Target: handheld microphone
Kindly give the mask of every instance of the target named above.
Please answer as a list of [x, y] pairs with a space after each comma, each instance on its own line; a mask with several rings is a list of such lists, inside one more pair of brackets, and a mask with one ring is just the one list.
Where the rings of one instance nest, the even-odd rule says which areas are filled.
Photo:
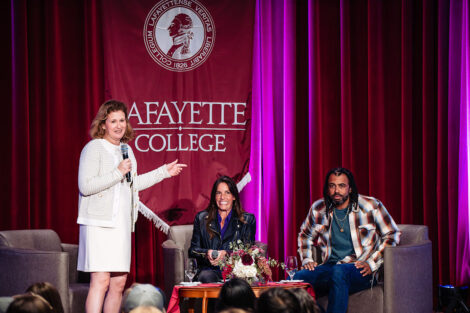
[[[123, 158], [124, 159], [128, 159], [128, 148], [127, 144], [122, 144], [121, 146], [121, 150]], [[131, 182], [131, 174], [129, 171], [126, 175], [127, 182]]]

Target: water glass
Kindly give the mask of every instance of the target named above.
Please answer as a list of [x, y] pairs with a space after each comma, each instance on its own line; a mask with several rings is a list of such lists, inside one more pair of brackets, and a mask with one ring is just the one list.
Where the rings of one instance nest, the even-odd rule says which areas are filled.
[[189, 279], [192, 284], [192, 279], [193, 279], [197, 272], [197, 263], [196, 259], [192, 258], [188, 258], [186, 261], [185, 268], [185, 273], [186, 275]]

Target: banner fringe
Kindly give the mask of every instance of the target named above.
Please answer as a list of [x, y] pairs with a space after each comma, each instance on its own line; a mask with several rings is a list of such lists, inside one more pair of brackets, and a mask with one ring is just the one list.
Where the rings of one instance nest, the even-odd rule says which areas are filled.
[[[138, 208], [138, 209], [140, 213], [153, 222], [156, 228], [160, 230], [166, 234], [168, 234], [170, 226], [158, 216], [144, 204], [141, 202], [138, 203], [140, 204]], [[249, 172], [248, 172], [237, 185], [237, 188], [240, 193], [246, 185], [251, 181], [251, 176]]]
[[241, 179], [237, 185], [237, 188], [240, 193], [246, 185], [251, 181], [251, 176], [249, 172], [247, 172], [247, 174]]
[[142, 215], [143, 215], [154, 223], [155, 227], [163, 232], [167, 235], [168, 235], [169, 230], [170, 226], [164, 221], [159, 217], [151, 210], [141, 202], [138, 203], [140, 204], [138, 208], [138, 209]]

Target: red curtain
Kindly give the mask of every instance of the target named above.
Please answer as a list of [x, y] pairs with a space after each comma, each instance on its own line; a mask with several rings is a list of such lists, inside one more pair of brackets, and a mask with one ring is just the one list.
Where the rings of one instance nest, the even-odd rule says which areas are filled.
[[[326, 169], [339, 165], [352, 169], [355, 174], [360, 193], [371, 195], [381, 199], [398, 223], [421, 224], [428, 225], [430, 238], [433, 243], [434, 277], [436, 282], [456, 283], [455, 270], [457, 206], [458, 170], [458, 102], [448, 102], [449, 42], [449, 3], [445, 1], [342, 1], [332, 2], [312, 1], [309, 7], [313, 20], [313, 35], [308, 39], [306, 33], [297, 31], [303, 37], [296, 42], [306, 42], [313, 40], [313, 71], [310, 75], [313, 99], [309, 102], [313, 109], [312, 119], [310, 172], [311, 200], [320, 197]], [[297, 20], [307, 18], [305, 11], [299, 10]]]
[[[258, 237], [269, 242], [270, 252], [280, 259], [296, 253], [297, 232], [311, 204], [321, 197], [325, 173], [333, 167], [343, 166], [353, 170], [361, 194], [375, 196], [383, 202], [397, 223], [427, 225], [433, 245], [434, 283], [466, 284], [469, 278], [457, 279], [457, 265], [469, 260], [457, 259], [457, 242], [459, 138], [460, 81], [466, 75], [461, 66], [460, 40], [466, 24], [462, 23], [462, 1], [347, 1], [259, 1], [257, 7], [253, 86], [253, 128], [251, 169], [254, 184], [246, 187], [243, 196], [246, 206], [253, 206], [259, 222]], [[295, 70], [292, 76], [292, 60], [295, 60]], [[290, 95], [295, 90], [294, 102]]]

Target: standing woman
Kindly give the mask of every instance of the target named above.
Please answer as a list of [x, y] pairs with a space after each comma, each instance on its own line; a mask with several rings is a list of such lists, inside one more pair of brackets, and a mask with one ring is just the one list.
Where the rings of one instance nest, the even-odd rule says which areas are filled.
[[[78, 183], [79, 187], [79, 210], [77, 222], [80, 226], [78, 262], [77, 270], [91, 272], [91, 281], [86, 303], [86, 313], [118, 313], [120, 307], [123, 290], [130, 270], [131, 252], [131, 234], [134, 230], [138, 212], [139, 199], [138, 192], [151, 186], [169, 177], [178, 175], [186, 164], [177, 164], [177, 160], [142, 175], [137, 175], [137, 164], [132, 149], [127, 144], [134, 136], [134, 132], [128, 120], [127, 106], [123, 103], [112, 99], [101, 105], [98, 112], [91, 125], [90, 134], [93, 139], [85, 145], [81, 153], [80, 158]], [[121, 145], [128, 149], [128, 158], [123, 160]], [[126, 173], [130, 173], [131, 183], [126, 180]]]
[[220, 269], [217, 265], [219, 261], [223, 259], [230, 250], [230, 243], [240, 240], [245, 243], [254, 244], [256, 228], [256, 221], [254, 215], [244, 211], [241, 205], [240, 199], [237, 187], [234, 181], [228, 176], [222, 176], [215, 181], [211, 193], [211, 197], [209, 205], [205, 210], [198, 213], [194, 219], [193, 230], [191, 245], [189, 249], [189, 257], [197, 259], [198, 267], [197, 279], [201, 282], [206, 283], [215, 282], [222, 279], [222, 275]]

